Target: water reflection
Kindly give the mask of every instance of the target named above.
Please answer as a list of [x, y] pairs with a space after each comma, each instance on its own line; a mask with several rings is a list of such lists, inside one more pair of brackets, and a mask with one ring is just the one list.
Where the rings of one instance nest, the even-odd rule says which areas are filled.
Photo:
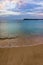
[[9, 22], [11, 21], [7, 22], [8, 21], [4, 22], [1, 21], [0, 24], [0, 38], [7, 37], [16, 37], [14, 36], [19, 35], [20, 31], [20, 23], [14, 22]]

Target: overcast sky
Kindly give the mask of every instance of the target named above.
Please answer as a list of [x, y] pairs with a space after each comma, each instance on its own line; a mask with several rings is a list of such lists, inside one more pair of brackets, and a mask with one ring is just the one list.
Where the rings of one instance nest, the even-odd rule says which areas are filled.
[[35, 18], [39, 17], [37, 18], [43, 18], [43, 0], [0, 0], [0, 16], [5, 15], [3, 16], [8, 15], [9, 17], [10, 14], [15, 16], [18, 15], [19, 16], [20, 15], [24, 16], [22, 15], [27, 16], [28, 14], [28, 18], [30, 15], [30, 19], [32, 17], [37, 17]]

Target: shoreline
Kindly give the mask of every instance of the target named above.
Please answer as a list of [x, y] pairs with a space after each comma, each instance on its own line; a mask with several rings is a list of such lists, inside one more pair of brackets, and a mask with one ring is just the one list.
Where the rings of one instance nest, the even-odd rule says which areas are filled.
[[30, 46], [34, 46], [38, 45], [43, 44], [43, 36], [18, 36], [14, 38], [12, 38], [0, 39], [0, 48], [3, 47], [1, 48], [8, 47], [23, 47]]

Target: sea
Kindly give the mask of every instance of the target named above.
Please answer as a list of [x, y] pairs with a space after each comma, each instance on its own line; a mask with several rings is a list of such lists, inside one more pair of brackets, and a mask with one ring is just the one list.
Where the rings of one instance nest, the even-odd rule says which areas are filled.
[[7, 38], [14, 37], [21, 35], [43, 35], [43, 20], [0, 20], [0, 38], [5, 38], [9, 37]]

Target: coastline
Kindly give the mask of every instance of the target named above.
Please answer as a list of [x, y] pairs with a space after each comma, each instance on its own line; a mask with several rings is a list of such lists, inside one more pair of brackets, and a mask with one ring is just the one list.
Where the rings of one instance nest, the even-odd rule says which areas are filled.
[[23, 47], [34, 46], [38, 45], [43, 44], [43, 36], [37, 36], [33, 35], [35, 36], [18, 36], [14, 38], [4, 38], [0, 39], [0, 49], [2, 46], [2, 48], [6, 47], [10, 47], [8, 48], [13, 47]]

